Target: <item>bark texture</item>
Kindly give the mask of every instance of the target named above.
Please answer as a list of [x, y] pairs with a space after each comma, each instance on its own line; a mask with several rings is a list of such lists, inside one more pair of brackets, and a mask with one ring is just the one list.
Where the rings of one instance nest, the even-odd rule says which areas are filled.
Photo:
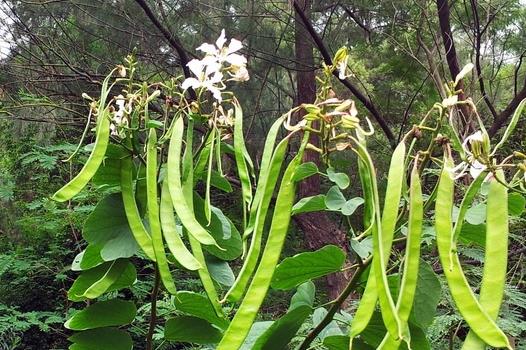
[[[295, 12], [295, 52], [297, 63], [297, 104], [312, 103], [316, 100], [316, 86], [313, 51], [314, 47], [307, 30], [297, 12]], [[334, 244], [348, 251], [347, 236], [324, 212], [318, 212], [299, 215], [295, 218], [295, 222], [304, 234], [306, 247], [311, 250], [318, 249], [328, 244]], [[328, 291], [330, 299], [336, 299], [347, 283], [347, 277], [343, 272], [327, 276]], [[306, 179], [299, 184], [299, 198], [320, 194], [320, 178], [317, 174]], [[313, 162], [320, 165], [320, 158], [318, 153], [306, 150], [304, 158], [304, 162]], [[300, 0], [295, 3], [302, 7], [304, 13], [308, 16], [312, 5], [310, 0]], [[316, 135], [311, 135], [310, 143], [317, 145], [318, 141]]]

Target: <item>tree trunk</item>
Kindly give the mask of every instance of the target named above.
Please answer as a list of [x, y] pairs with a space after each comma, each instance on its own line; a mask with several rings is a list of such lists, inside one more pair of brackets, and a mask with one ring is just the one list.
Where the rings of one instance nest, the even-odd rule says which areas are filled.
[[[453, 81], [460, 72], [460, 68], [459, 64], [450, 22], [450, 9], [448, 0], [436, 0], [440, 29], [446, 56], [448, 66], [451, 76]], [[471, 108], [467, 105], [463, 104], [458, 107], [461, 118], [461, 130], [464, 137], [473, 130], [472, 119], [472, 113]], [[464, 84], [462, 78], [458, 83], [456, 89], [462, 91], [458, 96], [459, 100], [462, 101], [466, 99], [464, 92]]]
[[[308, 103], [313, 103], [316, 98], [316, 86], [313, 51], [314, 47], [309, 35], [297, 13], [295, 13], [295, 50], [297, 73], [297, 104]], [[318, 249], [328, 244], [334, 244], [348, 251], [347, 235], [329, 218], [325, 212], [316, 212], [314, 213], [302, 214], [295, 217], [295, 221], [305, 236], [306, 242], [306, 246], [311, 250]], [[347, 276], [343, 273], [337, 273], [327, 277], [327, 284], [329, 297], [334, 300], [347, 284]], [[299, 184], [299, 192], [300, 198], [315, 195], [320, 193], [320, 179], [319, 175], [315, 175], [306, 179]], [[304, 158], [304, 162], [313, 162], [320, 165], [320, 158], [317, 152], [306, 150]], [[296, 2], [301, 5], [306, 15], [309, 16], [312, 3], [311, 0], [301, 0]], [[318, 145], [317, 135], [311, 134], [310, 143]]]

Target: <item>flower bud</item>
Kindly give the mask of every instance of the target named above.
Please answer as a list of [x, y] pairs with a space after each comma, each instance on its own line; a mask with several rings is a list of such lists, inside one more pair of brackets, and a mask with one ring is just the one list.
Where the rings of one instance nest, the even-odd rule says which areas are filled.
[[352, 106], [353, 102], [352, 100], [348, 99], [344, 101], [339, 105], [335, 108], [335, 111], [339, 111], [340, 112], [344, 111], [348, 109]]
[[123, 78], [126, 77], [126, 68], [122, 65], [117, 65], [117, 72], [118, 76]]
[[302, 107], [308, 112], [306, 113], [319, 114], [321, 111], [321, 109], [317, 106], [313, 104], [303, 104]]
[[345, 128], [350, 129], [354, 129], [359, 126], [359, 124], [360, 120], [355, 116], [353, 116], [348, 114], [341, 117], [342, 124], [342, 127]]

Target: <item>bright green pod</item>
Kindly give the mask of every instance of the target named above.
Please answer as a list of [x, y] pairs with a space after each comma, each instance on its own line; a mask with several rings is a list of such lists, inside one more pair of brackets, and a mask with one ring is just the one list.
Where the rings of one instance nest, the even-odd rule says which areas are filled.
[[183, 226], [187, 229], [189, 234], [202, 244], [209, 245], [217, 245], [215, 239], [198, 223], [188, 202], [189, 198], [185, 198], [181, 181], [181, 154], [184, 126], [184, 121], [180, 116], [176, 121], [173, 128], [168, 152], [167, 171], [167, 177], [168, 185], [174, 208]]
[[[233, 142], [235, 159], [238, 172], [239, 179], [241, 183], [242, 196], [243, 200], [244, 216], [246, 215], [246, 209], [249, 208], [253, 198], [252, 187], [246, 156], [248, 153], [246, 149], [243, 132], [243, 113], [238, 101], [234, 99], [233, 103], [234, 109], [234, 119], [235, 117], [233, 136]], [[244, 223], [245, 229], [247, 225], [246, 220]]]
[[105, 275], [90, 286], [90, 287], [86, 289], [82, 296], [90, 299], [94, 299], [100, 296], [107, 291], [109, 287], [119, 279], [126, 268], [128, 263], [127, 259], [118, 259], [113, 261], [107, 272], [104, 274]]
[[270, 285], [274, 271], [279, 260], [288, 229], [291, 218], [291, 212], [295, 197], [296, 191], [296, 185], [293, 179], [296, 169], [302, 160], [305, 147], [310, 133], [305, 132], [302, 144], [297, 154], [285, 170], [277, 197], [268, 238], [258, 267], [251, 283], [241, 304], [228, 328], [225, 332], [221, 341], [215, 350], [238, 350], [242, 345], [252, 326]]
[[396, 222], [400, 200], [404, 170], [405, 145], [402, 143], [397, 146], [393, 155], [389, 172], [384, 211], [384, 220], [380, 216], [380, 210], [378, 190], [373, 162], [365, 148], [361, 144], [357, 143], [356, 150], [366, 166], [369, 176], [373, 197], [373, 204], [375, 208], [375, 215], [372, 228], [373, 246], [373, 257], [372, 266], [376, 280], [376, 289], [384, 323], [390, 335], [396, 339], [409, 339], [408, 329], [403, 327], [401, 320], [398, 316], [395, 304], [389, 290], [388, 282], [386, 272], [386, 261], [388, 258], [392, 243], [392, 239]]
[[444, 161], [444, 166], [440, 177], [440, 181], [437, 195], [435, 213], [435, 224], [437, 244], [441, 263], [444, 268], [444, 273], [453, 299], [461, 315], [475, 333], [485, 342], [489, 345], [498, 348], [505, 348], [512, 349], [505, 334], [499, 328], [494, 321], [477, 300], [463, 273], [458, 255], [454, 254], [450, 262], [450, 256], [453, 231], [452, 228], [452, 216], [454, 193], [454, 180], [452, 175], [454, 164], [450, 155], [446, 155]]
[[[353, 339], [361, 333], [367, 326], [374, 312], [378, 296], [376, 288], [376, 278], [374, 273], [374, 269], [371, 268], [369, 274], [366, 285], [359, 304], [352, 321], [349, 334], [350, 338], [350, 350], [352, 349]], [[375, 209], [372, 203], [374, 202], [372, 194], [370, 175], [364, 162], [359, 156], [358, 159], [358, 168], [363, 194], [365, 200], [364, 207], [364, 229], [369, 228], [372, 224], [375, 215], [374, 211]], [[365, 146], [365, 141], [361, 144]]]
[[169, 267], [165, 253], [164, 244], [162, 236], [158, 199], [157, 168], [157, 135], [155, 129], [151, 127], [148, 138], [146, 153], [146, 179], [148, 216], [152, 242], [160, 277], [167, 291], [172, 294], [178, 293]]
[[121, 189], [125, 212], [131, 232], [139, 246], [142, 249], [149, 259], [156, 261], [155, 253], [153, 247], [151, 238], [143, 223], [138, 209], [133, 188], [133, 163], [131, 157], [126, 157], [121, 160]]
[[[183, 196], [181, 197], [188, 206], [192, 217], [195, 218], [193, 208], [194, 167], [193, 160], [193, 119], [189, 118], [186, 133], [187, 133], [185, 150], [182, 161], [183, 169], [183, 179], [182, 190]], [[219, 302], [219, 298], [213, 281], [207, 267], [205, 257], [200, 243], [195, 237], [188, 233], [188, 238], [193, 255], [201, 267], [198, 271], [198, 274], [208, 297], [213, 306], [216, 313], [220, 317], [224, 317], [222, 308]]]
[[185, 245], [178, 231], [174, 215], [172, 200], [169, 191], [166, 179], [163, 183], [161, 192], [160, 215], [161, 226], [163, 235], [169, 250], [177, 261], [185, 268], [189, 270], [197, 270], [203, 267], [192, 254]]
[[268, 170], [266, 178], [261, 181], [257, 186], [264, 186], [264, 190], [259, 201], [254, 231], [251, 240], [249, 249], [242, 267], [234, 283], [224, 298], [231, 301], [236, 301], [240, 300], [248, 284], [257, 264], [260, 254], [262, 240], [264, 227], [268, 211], [272, 197], [282, 166], [283, 161], [286, 155], [288, 144], [290, 137], [286, 137], [277, 146]]
[[458, 238], [462, 229], [463, 223], [468, 210], [486, 177], [487, 171], [483, 171], [470, 185], [467, 190], [463, 198], [459, 209], [457, 218], [454, 226], [451, 245], [450, 258], [450, 265], [452, 265], [454, 254], [456, 254], [457, 248], [456, 246]]
[[246, 239], [252, 232], [254, 228], [256, 219], [258, 216], [259, 203], [266, 189], [266, 183], [269, 175], [271, 162], [274, 151], [274, 147], [278, 133], [284, 120], [283, 116], [274, 122], [269, 131], [266, 138], [261, 159], [261, 162], [259, 175], [255, 193], [250, 208], [249, 222], [243, 234], [243, 238]]
[[82, 190], [92, 178], [95, 174], [103, 161], [109, 141], [110, 129], [109, 130], [110, 124], [109, 113], [107, 109], [104, 109], [98, 117], [98, 122], [96, 140], [92, 151], [88, 159], [79, 173], [74, 178], [55, 193], [52, 197], [53, 200], [60, 202], [68, 201]]
[[109, 91], [108, 86], [109, 80], [113, 72], [113, 70], [104, 80], [102, 86], [101, 95], [98, 108], [99, 110], [99, 114], [97, 118], [96, 133], [96, 140], [92, 151], [88, 159], [79, 173], [69, 182], [56, 192], [52, 197], [53, 200], [60, 202], [68, 201], [81, 191], [94, 176], [104, 159], [109, 142], [110, 130], [110, 117], [109, 110], [105, 106], [106, 99]]
[[[403, 327], [408, 327], [408, 321], [413, 304], [416, 290], [419, 269], [420, 249], [423, 220], [423, 200], [420, 180], [416, 162], [411, 174], [409, 193], [409, 210], [408, 227], [405, 256], [405, 260], [401, 284], [396, 306], [397, 311]], [[387, 333], [378, 349], [389, 350], [394, 349], [398, 349], [401, 343], [400, 339], [396, 340]]]
[[220, 143], [220, 139], [215, 142], [217, 133], [215, 129], [210, 132], [211, 140], [211, 149], [208, 155], [208, 166], [206, 170], [207, 175], [206, 180], [206, 184], [205, 197], [204, 204], [205, 202], [204, 208], [205, 216], [209, 225], [211, 218], [211, 199], [210, 195], [211, 183], [211, 176], [213, 168], [212, 169], [213, 163], [214, 153], [213, 151], [214, 147], [219, 147]]
[[[509, 228], [508, 217], [508, 191], [506, 187], [494, 178], [491, 178], [487, 200], [486, 219], [486, 237], [485, 254], [483, 274], [479, 296], [479, 302], [486, 312], [493, 320], [497, 319], [503, 299], [506, 280], [507, 267], [508, 241]], [[470, 330], [462, 347], [462, 350], [486, 350], [486, 343], [471, 330]], [[505, 181], [503, 172], [498, 170], [497, 175], [501, 181]]]

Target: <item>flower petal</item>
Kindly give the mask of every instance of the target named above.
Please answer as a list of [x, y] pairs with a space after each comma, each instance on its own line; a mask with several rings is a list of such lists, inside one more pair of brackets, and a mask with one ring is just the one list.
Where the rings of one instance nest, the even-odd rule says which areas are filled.
[[184, 80], [181, 86], [182, 89], [185, 90], [191, 87], [194, 89], [195, 89], [201, 86], [201, 82], [194, 78], [188, 78]]
[[242, 41], [240, 41], [236, 39], [231, 39], [228, 47], [227, 54], [230, 54], [239, 51], [242, 47], [243, 46], [241, 42]]
[[476, 160], [471, 164], [470, 169], [470, 174], [475, 180], [486, 168], [486, 166], [478, 161]]
[[225, 30], [223, 28], [219, 37], [216, 41], [216, 45], [219, 50], [221, 50], [225, 44], [226, 42], [225, 34]]
[[200, 77], [202, 73], [204, 66], [203, 62], [200, 60], [194, 59], [187, 63], [187, 65], [192, 72], [195, 76]]
[[237, 54], [230, 54], [226, 56], [225, 60], [232, 65], [238, 66], [242, 66], [246, 65], [247, 61], [247, 60], [244, 56]]
[[215, 46], [212, 45], [207, 43], [204, 43], [198, 47], [197, 46], [197, 50], [199, 50], [209, 55], [213, 55], [217, 54], [217, 50], [218, 51]]

